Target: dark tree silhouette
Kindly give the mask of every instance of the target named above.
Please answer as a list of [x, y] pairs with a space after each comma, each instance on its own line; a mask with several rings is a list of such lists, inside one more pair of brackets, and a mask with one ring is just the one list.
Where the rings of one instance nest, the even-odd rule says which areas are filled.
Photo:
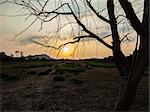
[[[34, 15], [36, 18], [28, 27], [17, 35], [17, 36], [27, 30], [35, 21], [40, 20], [41, 22], [41, 28], [39, 29], [42, 29], [44, 23], [49, 22], [56, 18], [60, 18], [61, 16], [65, 16], [69, 22], [65, 24], [61, 26], [60, 27], [60, 23], [56, 33], [58, 32], [63, 28], [68, 25], [70, 25], [73, 33], [74, 38], [73, 41], [64, 44], [57, 47], [52, 46], [45, 43], [45, 44], [32, 40], [34, 42], [45, 47], [48, 47], [56, 49], [62, 49], [62, 47], [68, 44], [72, 44], [80, 42], [81, 39], [87, 38], [91, 38], [95, 39], [113, 51], [113, 54], [114, 60], [120, 72], [121, 80], [121, 87], [119, 97], [114, 109], [115, 110], [123, 111], [127, 111], [131, 108], [136, 92], [137, 87], [140, 80], [143, 74], [145, 68], [148, 64], [149, 60], [149, 0], [144, 0], [144, 9], [139, 13], [142, 14], [143, 12], [143, 16], [142, 20], [139, 19], [136, 12], [134, 11], [133, 6], [129, 1], [130, 0], [119, 0], [115, 3], [114, 0], [107, 0], [107, 8], [100, 11], [93, 6], [92, 4], [93, 0], [81, 0], [85, 7], [86, 11], [82, 12], [80, 9], [80, 3], [76, 0], [71, 0], [63, 3], [62, 0], [59, 1], [59, 6], [56, 6], [54, 10], [48, 11], [45, 8], [50, 0], [43, 1], [45, 0], [9, 0], [6, 1], [1, 3], [10, 3], [18, 5], [25, 9], [29, 12], [27, 19], [31, 16]], [[132, 62], [129, 62], [121, 49], [121, 44], [125, 39], [127, 40], [131, 40], [127, 37], [132, 33], [126, 33], [122, 38], [118, 30], [118, 25], [123, 22], [127, 21], [128, 25], [132, 26], [132, 27], [137, 34], [137, 43], [135, 47], [135, 50], [132, 57]], [[91, 16], [92, 18], [94, 14], [99, 20], [103, 21], [109, 25], [111, 29], [111, 34], [109, 34], [103, 37], [100, 36], [98, 31], [97, 30], [98, 29], [96, 26], [96, 32], [95, 32], [87, 25], [81, 20], [84, 17]], [[121, 10], [125, 11], [118, 15], [115, 12], [115, 5], [119, 2], [121, 6]], [[72, 24], [77, 24], [78, 26], [79, 33], [75, 36], [74, 31]], [[112, 45], [111, 45], [103, 40], [108, 37], [112, 37]], [[107, 10], [108, 14], [108, 17], [103, 16], [101, 13]], [[72, 17], [76, 21], [70, 21], [68, 16]], [[39, 7], [34, 6], [35, 1], [39, 6]], [[118, 19], [121, 17], [123, 19]], [[95, 24], [97, 23], [94, 20]], [[59, 20], [58, 22], [60, 22], [60, 19]]]
[[18, 57], [19, 51], [15, 51], [16, 57]]
[[[142, 22], [138, 19], [132, 7], [130, 2], [127, 0], [119, 0], [120, 3], [122, 7], [125, 12], [127, 19], [130, 21], [131, 25], [137, 33], [139, 36], [140, 44], [139, 42], [139, 47], [138, 51], [136, 48], [134, 55], [133, 53], [133, 60], [131, 66], [126, 68], [125, 72], [121, 72], [123, 73], [122, 79], [124, 83], [125, 82], [122, 86], [119, 99], [117, 104], [116, 106], [116, 110], [129, 110], [129, 109], [133, 102], [133, 98], [134, 99], [137, 87], [138, 84], [143, 74], [145, 68], [149, 63], [149, 0], [144, 0], [144, 9]], [[120, 61], [123, 62], [124, 62], [124, 59]], [[122, 71], [121, 68], [120, 71]], [[120, 64], [123, 65], [125, 64]], [[124, 67], [125, 69], [125, 66]]]

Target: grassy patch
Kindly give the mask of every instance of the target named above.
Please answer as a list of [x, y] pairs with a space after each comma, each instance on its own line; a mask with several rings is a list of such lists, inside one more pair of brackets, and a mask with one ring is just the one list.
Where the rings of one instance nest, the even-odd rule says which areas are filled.
[[[29, 74], [28, 72], [25, 71], [25, 70], [22, 70], [22, 69], [15, 69], [16, 70], [10, 71], [10, 72], [6, 72], [6, 73], [4, 72], [4, 73], [1, 73], [1, 78], [3, 81], [15, 81], [15, 80], [20, 80], [25, 78], [31, 76], [31, 73]], [[32, 72], [32, 73], [34, 73]], [[33, 74], [32, 75], [33, 75]]]
[[98, 62], [94, 61], [91, 61], [87, 62], [87, 64], [93, 66], [93, 67], [97, 67], [110, 68], [116, 68], [116, 64], [107, 62]]
[[72, 73], [80, 72], [84, 72], [85, 70], [81, 65], [73, 63], [64, 63], [66, 64], [62, 64], [56, 68], [56, 72], [57, 72], [61, 74], [63, 74], [67, 72]]
[[[16, 80], [20, 79], [19, 80], [23, 79], [27, 77], [29, 77], [38, 73], [36, 71], [32, 71], [30, 70], [29, 72], [28, 68], [41, 67], [50, 65], [49, 64], [49, 62], [47, 61], [23, 61], [21, 62], [5, 62], [1, 63], [1, 69], [4, 74], [1, 75], [3, 81], [4, 80], [8, 81], [11, 80]], [[47, 72], [51, 71], [49, 70], [47, 71], [43, 72], [47, 74], [45, 75], [49, 74]], [[38, 75], [43, 75], [42, 73]]]
[[18, 69], [23, 68], [29, 68], [42, 67], [50, 65], [49, 64], [49, 62], [47, 61], [25, 61], [23, 62], [11, 62], [3, 63], [1, 64], [1, 68], [2, 70], [9, 69], [15, 69], [20, 68]]

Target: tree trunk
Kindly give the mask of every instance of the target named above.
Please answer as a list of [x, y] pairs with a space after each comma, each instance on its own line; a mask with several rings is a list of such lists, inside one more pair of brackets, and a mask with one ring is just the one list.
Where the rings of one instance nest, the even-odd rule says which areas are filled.
[[[135, 66], [136, 66], [133, 72], [132, 73], [132, 74], [129, 75], [128, 78], [124, 78], [124, 80], [122, 77], [121, 88], [119, 98], [119, 99], [115, 107], [115, 110], [123, 111], [127, 111], [131, 108], [136, 92], [136, 91], [138, 84], [139, 83], [142, 76], [143, 75], [144, 67], [142, 67], [142, 60], [139, 60], [138, 64], [137, 62]], [[130, 75], [132, 76], [131, 79], [130, 77], [129, 79]]]
[[138, 85], [141, 79], [145, 69], [149, 62], [149, 39], [147, 38], [143, 38], [146, 36], [148, 37], [148, 33], [146, 31], [145, 34], [141, 35], [141, 42], [139, 48], [139, 50], [136, 57], [134, 65], [130, 70], [129, 74], [127, 78], [123, 78], [122, 76], [122, 81], [120, 93], [118, 101], [116, 105], [115, 106], [114, 110], [121, 111], [129, 111], [130, 107], [131, 108], [136, 92]]

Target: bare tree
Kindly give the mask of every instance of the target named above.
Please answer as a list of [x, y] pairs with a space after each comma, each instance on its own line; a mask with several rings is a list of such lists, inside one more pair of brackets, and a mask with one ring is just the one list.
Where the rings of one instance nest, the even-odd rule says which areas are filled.
[[[27, 19], [32, 16], [36, 17], [34, 21], [24, 30], [17, 35], [17, 36], [27, 30], [35, 21], [40, 20], [41, 22], [41, 26], [40, 31], [42, 28], [44, 23], [49, 22], [57, 18], [58, 24], [57, 24], [58, 28], [55, 33], [58, 34], [66, 26], [70, 25], [71, 29], [71, 35], [74, 36], [73, 41], [64, 44], [57, 47], [48, 44], [47, 41], [45, 43], [41, 43], [34, 40], [31, 40], [36, 43], [43, 46], [60, 50], [64, 46], [68, 44], [72, 44], [77, 43], [81, 41], [81, 39], [90, 38], [95, 39], [102, 44], [113, 51], [113, 56], [116, 64], [120, 72], [121, 80], [121, 87], [119, 97], [114, 109], [114, 110], [127, 111], [131, 108], [138, 84], [143, 74], [145, 68], [148, 64], [149, 60], [149, 7], [149, 0], [144, 0], [144, 4], [136, 13], [132, 6], [135, 5], [130, 3], [129, 0], [120, 0], [113, 2], [116, 0], [107, 0], [107, 6], [104, 10], [99, 10], [99, 8], [96, 8], [92, 5], [93, 1], [91, 0], [81, 0], [80, 3], [76, 0], [72, 0], [64, 2], [61, 0], [54, 0], [55, 4], [58, 4], [51, 10], [47, 10], [46, 6], [49, 4], [49, 0], [43, 1], [45, 0], [8, 0], [1, 3], [10, 3], [18, 5], [25, 9], [29, 13], [22, 15], [24, 16], [28, 15]], [[137, 33], [137, 41], [133, 55], [132, 62], [128, 61], [121, 49], [121, 44], [125, 39], [130, 40], [128, 35], [132, 36], [132, 31], [130, 30], [121, 37], [118, 26], [120, 24], [125, 24], [126, 27], [130, 29], [132, 25], [133, 30]], [[109, 25], [111, 29], [111, 33], [102, 37], [99, 33], [99, 27], [96, 22], [95, 17], [100, 21], [102, 21]], [[96, 27], [92, 29], [89, 23], [88, 16], [92, 17], [92, 19]], [[61, 24], [61, 19], [62, 15], [66, 17], [67, 21], [65, 24]], [[119, 7], [124, 11], [117, 15], [115, 8]], [[109, 38], [112, 37], [112, 45], [103, 40], [106, 38]], [[77, 34], [74, 30], [73, 24], [77, 24], [78, 28]], [[140, 20], [138, 16], [139, 11], [144, 17]], [[85, 11], [81, 10], [81, 4], [83, 4]], [[84, 18], [86, 19], [86, 24], [81, 20]], [[107, 11], [108, 16], [103, 14]], [[73, 21], [68, 18], [73, 18]]]
[[134, 55], [133, 53], [133, 60], [131, 65], [127, 70], [127, 76], [125, 80], [123, 76], [123, 78], [122, 81], [123, 79], [125, 83], [126, 84], [122, 85], [122, 89], [121, 91], [119, 100], [116, 106], [116, 110], [129, 110], [129, 109], [132, 104], [136, 92], [137, 86], [143, 74], [145, 68], [149, 63], [149, 0], [144, 0], [144, 9], [142, 22], [138, 19], [132, 7], [131, 3], [127, 0], [119, 0], [121, 6], [125, 12], [127, 19], [130, 21], [131, 25], [137, 33], [139, 37], [140, 43], [139, 42], [139, 47], [138, 52], [136, 48]]

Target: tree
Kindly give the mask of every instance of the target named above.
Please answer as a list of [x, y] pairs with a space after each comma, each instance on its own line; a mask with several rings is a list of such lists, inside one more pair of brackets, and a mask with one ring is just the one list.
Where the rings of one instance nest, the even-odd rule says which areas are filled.
[[132, 104], [136, 92], [137, 86], [143, 74], [145, 67], [148, 65], [149, 61], [149, 24], [148, 26], [149, 20], [149, 0], [144, 0], [144, 9], [142, 22], [138, 19], [129, 1], [127, 0], [119, 0], [120, 3], [122, 7], [125, 12], [127, 19], [130, 21], [131, 25], [137, 33], [138, 34], [140, 38], [140, 42], [138, 51], [135, 51], [134, 55], [133, 53], [134, 59], [133, 57], [132, 65], [126, 70], [130, 72], [127, 73], [127, 77], [125, 80], [123, 76], [123, 79], [125, 83], [126, 84], [122, 85], [122, 89], [121, 91], [119, 100], [116, 106], [116, 110], [129, 110], [129, 109]]
[[[67, 17], [68, 23], [61, 25], [63, 26], [57, 25], [59, 26], [56, 32], [58, 32], [62, 29], [68, 25], [70, 25], [72, 30], [72, 34], [74, 37], [73, 41], [64, 44], [59, 46], [60, 47], [55, 47], [47, 44], [43, 44], [33, 40], [32, 41], [36, 43], [45, 47], [50, 47], [56, 49], [62, 49], [62, 47], [68, 44], [72, 44], [80, 42], [81, 39], [90, 38], [96, 39], [96, 40], [104, 45], [108, 48], [112, 50], [114, 59], [119, 71], [120, 71], [121, 81], [121, 87], [119, 97], [114, 109], [117, 110], [123, 110], [127, 111], [131, 108], [138, 84], [143, 74], [145, 68], [148, 64], [149, 60], [149, 23], [149, 0], [144, 0], [144, 10], [138, 12], [143, 12], [143, 17], [141, 21], [140, 20], [137, 16], [136, 12], [135, 12], [131, 3], [127, 0], [118, 0], [117, 2], [113, 2], [116, 0], [107, 0], [107, 7], [106, 9], [100, 11], [93, 6], [92, 4], [92, 0], [81, 0], [87, 10], [83, 14], [80, 9], [80, 5], [79, 1], [75, 0], [71, 0], [66, 2], [62, 2], [62, 0], [60, 0], [53, 10], [48, 11], [46, 7], [49, 1], [49, 0], [43, 1], [45, 0], [32, 0], [9, 0], [6, 1], [1, 3], [10, 3], [18, 5], [22, 7], [22, 9], [26, 9], [29, 13], [27, 19], [31, 16], [35, 16], [36, 18], [26, 29], [19, 33], [20, 34], [27, 30], [36, 20], [40, 20], [41, 22], [41, 28], [39, 29], [42, 29], [44, 23], [49, 22], [59, 17], [58, 22], [60, 22], [60, 17], [65, 15], [66, 19]], [[125, 20], [129, 21], [127, 24], [131, 26], [137, 34], [137, 41], [133, 55], [131, 64], [128, 60], [121, 49], [121, 43], [122, 43], [124, 39], [129, 40], [128, 35], [131, 33], [126, 33], [122, 38], [120, 35], [118, 28], [119, 23], [120, 23]], [[87, 25], [81, 20], [85, 16], [89, 16], [93, 17], [93, 15], [97, 17], [99, 20], [103, 21], [109, 25], [111, 29], [111, 34], [105, 35], [104, 37], [100, 37], [99, 33], [96, 29], [96, 33]], [[115, 9], [115, 4], [119, 2], [123, 11], [120, 15], [116, 16]], [[74, 30], [72, 26], [72, 24], [77, 24], [78, 28], [78, 33], [74, 35]], [[112, 45], [111, 45], [103, 40], [108, 37], [112, 37]], [[102, 12], [107, 10], [108, 13], [108, 17], [102, 16]], [[70, 21], [68, 17], [68, 16], [72, 17], [75, 21]], [[35, 2], [38, 6], [39, 7], [34, 6]], [[117, 18], [119, 18], [122, 17], [122, 20]], [[88, 10], [90, 12], [87, 14]], [[56, 3], [57, 0], [55, 0]]]
[[15, 51], [16, 57], [18, 57], [19, 51]]

